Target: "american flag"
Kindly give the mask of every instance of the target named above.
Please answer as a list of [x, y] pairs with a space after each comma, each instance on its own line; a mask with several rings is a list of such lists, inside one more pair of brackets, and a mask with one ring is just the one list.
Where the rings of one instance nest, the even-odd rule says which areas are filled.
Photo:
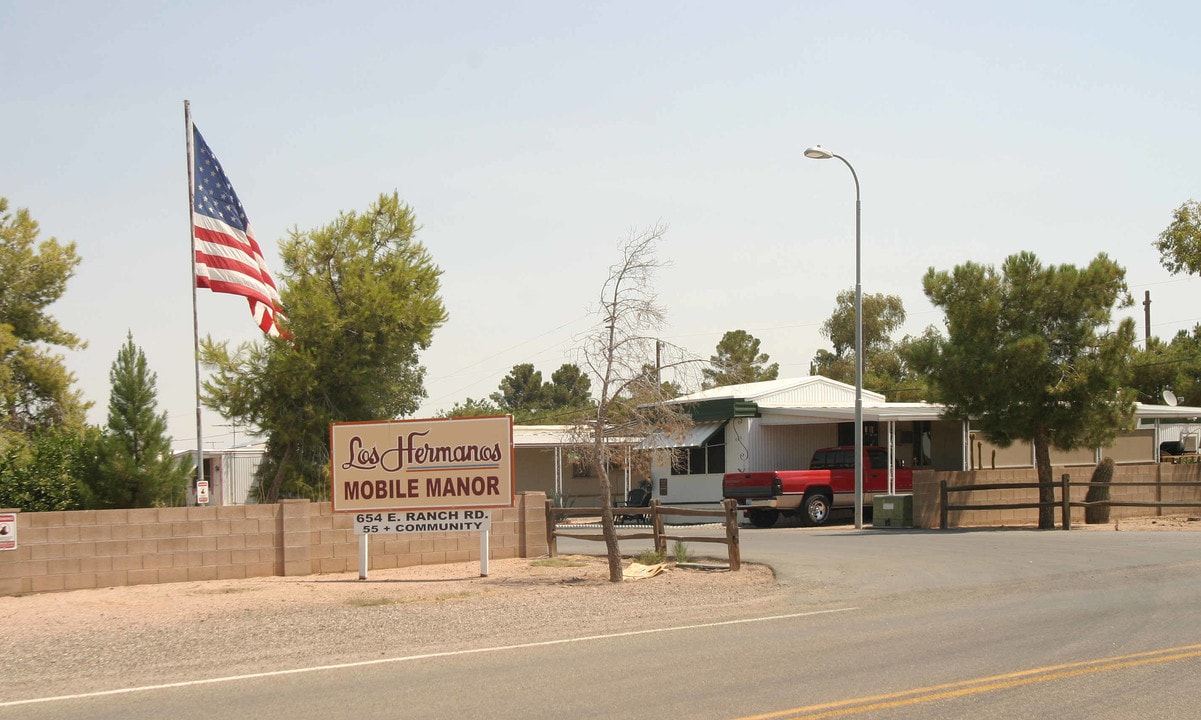
[[247, 297], [256, 324], [269, 336], [280, 336], [275, 315], [282, 316], [280, 298], [241, 203], [219, 163], [197, 129], [193, 124], [194, 163], [193, 186], [196, 287]]

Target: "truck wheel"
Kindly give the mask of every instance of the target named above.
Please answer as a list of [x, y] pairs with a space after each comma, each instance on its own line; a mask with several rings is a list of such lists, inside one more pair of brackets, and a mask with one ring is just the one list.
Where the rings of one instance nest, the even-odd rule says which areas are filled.
[[748, 511], [748, 518], [752, 525], [759, 528], [767, 528], [771, 527], [777, 522], [779, 515], [779, 511], [775, 509], [757, 509]]
[[832, 497], [819, 492], [814, 492], [805, 496], [800, 511], [801, 523], [806, 526], [820, 526], [825, 524], [829, 518], [832, 504]]

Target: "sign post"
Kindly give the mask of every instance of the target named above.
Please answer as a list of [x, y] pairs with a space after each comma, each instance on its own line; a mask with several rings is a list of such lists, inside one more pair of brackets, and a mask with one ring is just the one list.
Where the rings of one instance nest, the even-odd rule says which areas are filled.
[[514, 498], [512, 416], [349, 423], [331, 424], [331, 502], [333, 512], [355, 513], [355, 532], [360, 536], [359, 555], [360, 579], [367, 579], [368, 535], [381, 533], [480, 532], [480, 576], [488, 575], [489, 533], [491, 525], [491, 509], [512, 507]]

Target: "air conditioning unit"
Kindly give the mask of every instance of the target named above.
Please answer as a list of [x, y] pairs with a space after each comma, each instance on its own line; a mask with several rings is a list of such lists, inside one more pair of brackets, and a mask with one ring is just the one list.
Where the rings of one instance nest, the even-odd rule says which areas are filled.
[[878, 494], [873, 496], [872, 519], [872, 527], [877, 528], [887, 527], [898, 528], [913, 528], [913, 494], [897, 495], [886, 495]]

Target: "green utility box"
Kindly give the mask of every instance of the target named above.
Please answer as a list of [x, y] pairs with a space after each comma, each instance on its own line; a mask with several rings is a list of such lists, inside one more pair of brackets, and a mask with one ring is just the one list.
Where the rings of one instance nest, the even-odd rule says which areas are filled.
[[902, 495], [873, 495], [872, 526], [876, 528], [911, 528], [913, 524], [913, 497], [911, 493]]

